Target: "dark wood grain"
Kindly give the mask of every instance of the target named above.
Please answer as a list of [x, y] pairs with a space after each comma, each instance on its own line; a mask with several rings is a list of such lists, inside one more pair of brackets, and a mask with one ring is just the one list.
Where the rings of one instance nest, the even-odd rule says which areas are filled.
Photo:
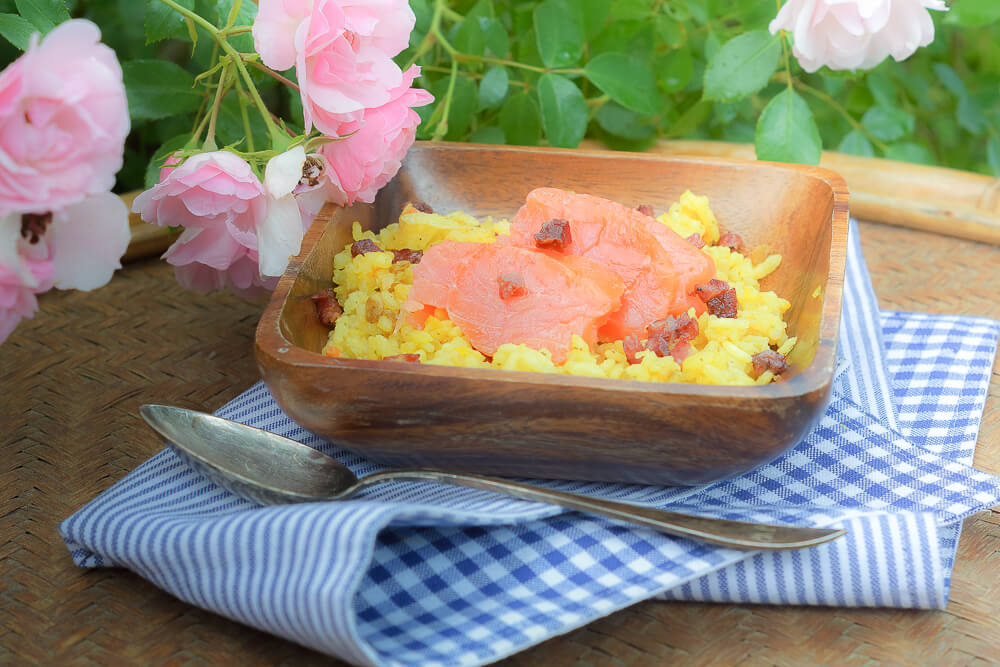
[[[736, 475], [774, 457], [799, 440], [825, 408], [831, 385], [839, 320], [847, 224], [847, 189], [839, 176], [820, 168], [720, 160], [681, 159], [616, 153], [438, 144], [414, 146], [397, 178], [380, 192], [374, 204], [324, 209], [275, 292], [257, 330], [257, 359], [263, 376], [282, 408], [301, 425], [386, 463], [505, 475], [661, 484], [697, 484]], [[708, 196], [724, 230], [739, 232], [751, 247], [763, 245], [782, 254], [782, 267], [763, 284], [790, 301], [789, 332], [800, 340], [789, 359], [793, 370], [783, 382], [757, 387], [726, 387], [616, 380], [533, 373], [331, 358], [319, 354], [328, 332], [318, 321], [309, 296], [330, 286], [334, 257], [349, 241], [352, 222], [376, 231], [396, 220], [406, 201], [427, 201], [438, 211], [464, 210], [477, 216], [512, 217], [531, 188], [553, 186], [607, 197], [629, 205], [648, 204], [663, 212], [687, 189]]]

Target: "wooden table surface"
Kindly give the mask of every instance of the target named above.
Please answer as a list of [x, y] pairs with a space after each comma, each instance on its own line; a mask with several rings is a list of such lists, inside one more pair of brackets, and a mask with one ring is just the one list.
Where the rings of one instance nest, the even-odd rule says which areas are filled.
[[[329, 665], [337, 661], [180, 602], [130, 572], [114, 569], [84, 571], [74, 566], [56, 531], [56, 524], [162, 447], [136, 414], [140, 403], [160, 402], [213, 411], [258, 379], [252, 355], [253, 332], [262, 306], [226, 294], [204, 295], [184, 291], [174, 282], [168, 265], [152, 260], [128, 265], [105, 287], [93, 293], [53, 291], [41, 297], [41, 313], [23, 323], [0, 349], [0, 648], [0, 664], [154, 664]], [[788, 664], [988, 664], [1000, 659], [1000, 515], [993, 511], [969, 518], [962, 535], [949, 605], [945, 611], [863, 610], [643, 602], [511, 657], [503, 665]], [[863, 224], [862, 239], [883, 308], [1000, 317], [1000, 247], [875, 224]], [[976, 457], [977, 467], [1000, 474], [1000, 371], [995, 367]]]

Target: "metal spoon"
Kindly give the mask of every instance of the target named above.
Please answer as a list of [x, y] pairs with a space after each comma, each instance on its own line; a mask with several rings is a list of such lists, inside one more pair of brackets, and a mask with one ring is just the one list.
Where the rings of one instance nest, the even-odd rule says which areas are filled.
[[139, 413], [151, 427], [166, 440], [181, 457], [211, 480], [238, 495], [266, 505], [347, 499], [360, 490], [380, 483], [403, 480], [441, 483], [498, 492], [524, 500], [548, 503], [654, 529], [663, 532], [739, 549], [766, 550], [797, 549], [821, 544], [845, 534], [844, 530], [760, 524], [688, 515], [548, 489], [504, 479], [424, 469], [398, 469], [369, 475], [359, 480], [350, 470], [334, 459], [306, 445], [266, 431], [200, 412], [162, 405], [142, 405]]

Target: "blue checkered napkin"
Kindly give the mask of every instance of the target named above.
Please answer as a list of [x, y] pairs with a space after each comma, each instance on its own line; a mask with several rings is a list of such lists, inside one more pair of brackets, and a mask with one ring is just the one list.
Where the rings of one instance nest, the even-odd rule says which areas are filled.
[[[125, 566], [189, 603], [356, 663], [471, 665], [493, 661], [638, 601], [665, 594], [695, 599], [913, 607], [943, 606], [958, 519], [1000, 502], [1000, 480], [966, 466], [980, 415], [997, 333], [996, 322], [891, 313], [863, 320], [855, 308], [845, 308], [845, 326], [870, 338], [864, 345], [845, 345], [835, 398], [818, 429], [783, 457], [736, 480], [690, 489], [570, 482], [539, 482], [564, 489], [708, 515], [803, 524], [846, 526], [849, 535], [824, 546], [768, 558], [711, 546], [480, 491], [407, 483], [375, 488], [356, 501], [262, 508], [228, 494], [192, 471], [165, 449], [61, 524], [61, 533], [79, 566]], [[340, 458], [361, 475], [380, 467], [301, 430], [279, 410], [263, 385], [257, 385], [219, 412], [224, 416], [293, 437]], [[876, 313], [868, 285], [849, 275], [856, 302]], [[850, 261], [864, 273], [857, 246], [851, 246]], [[877, 409], [896, 405], [893, 421]], [[885, 374], [873, 388], [868, 372]], [[885, 350], [885, 365], [871, 361]]]
[[[875, 296], [861, 252], [856, 226], [851, 226], [841, 334], [842, 352], [850, 372], [838, 373], [834, 395], [846, 398], [904, 436], [894, 446], [933, 453], [955, 465], [971, 466], [994, 357], [1000, 323], [989, 319], [878, 311]], [[946, 603], [962, 523], [941, 526], [928, 554], [921, 562], [940, 562], [940, 571], [905, 603], [900, 605], [901, 582], [912, 572], [913, 557], [883, 545], [889, 533], [877, 522], [868, 523], [863, 534], [856, 528], [846, 545], [853, 549], [850, 557], [839, 562], [806, 562], [792, 554], [763, 553], [666, 593], [665, 599], [727, 602], [869, 606], [943, 607]], [[858, 586], [832, 585], [823, 582], [854, 580], [861, 571], [859, 565], [868, 563], [863, 580]], [[808, 494], [796, 493], [797, 481], [784, 479], [785, 492], [802, 502]], [[891, 502], [892, 508], [920, 512], [919, 506], [908, 507], [897, 499]], [[910, 521], [909, 514], [880, 517], [880, 521]], [[765, 576], [773, 571], [787, 572], [787, 580]], [[806, 469], [792, 461], [793, 474], [802, 475]], [[868, 474], [864, 481], [877, 482], [878, 474]], [[883, 491], [876, 482], [867, 494]], [[906, 485], [894, 490], [896, 494], [910, 491]], [[759, 471], [764, 474], [774, 469], [774, 464]], [[854, 590], [854, 595], [844, 597], [844, 590]]]

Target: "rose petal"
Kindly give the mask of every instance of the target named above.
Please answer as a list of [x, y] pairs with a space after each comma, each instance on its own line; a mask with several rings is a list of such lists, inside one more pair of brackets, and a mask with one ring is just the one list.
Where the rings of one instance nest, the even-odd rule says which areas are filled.
[[301, 247], [303, 232], [302, 218], [294, 198], [290, 197], [269, 200], [267, 215], [257, 230], [259, 271], [262, 276], [280, 276], [287, 267], [289, 257], [297, 255]]
[[111, 193], [95, 195], [55, 213], [53, 220], [46, 233], [52, 255], [54, 268], [53, 280], [55, 286], [61, 289], [91, 290], [107, 283], [116, 269], [121, 268], [120, 259], [127, 248], [130, 238], [128, 209], [119, 197]]
[[279, 198], [290, 195], [302, 177], [302, 169], [306, 158], [305, 149], [301, 145], [293, 148], [269, 160], [266, 166], [264, 183], [270, 197]]

